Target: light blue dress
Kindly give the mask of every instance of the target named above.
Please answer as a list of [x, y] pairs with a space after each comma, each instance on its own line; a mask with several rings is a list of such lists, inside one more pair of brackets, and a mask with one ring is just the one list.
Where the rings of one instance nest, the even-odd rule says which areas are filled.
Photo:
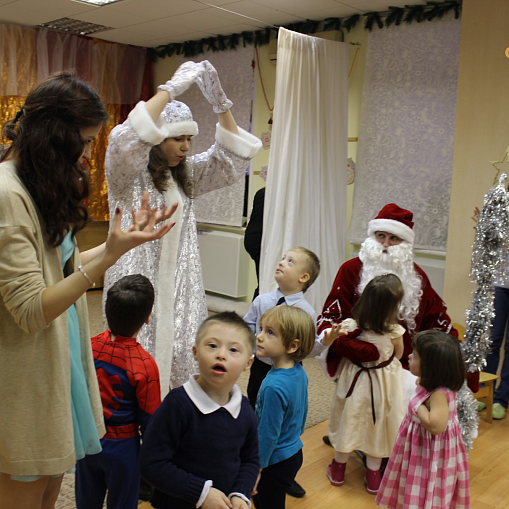
[[[97, 454], [102, 450], [89, 398], [84, 371], [82, 366], [79, 321], [74, 303], [67, 311], [71, 369], [71, 388], [72, 410], [75, 451], [76, 460], [82, 459], [86, 455]], [[75, 250], [74, 242], [69, 231], [60, 247], [61, 251], [62, 270]]]

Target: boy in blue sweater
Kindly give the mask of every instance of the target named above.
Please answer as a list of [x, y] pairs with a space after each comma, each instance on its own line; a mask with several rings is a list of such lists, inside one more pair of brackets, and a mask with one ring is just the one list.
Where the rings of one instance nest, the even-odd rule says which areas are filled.
[[303, 462], [302, 449], [303, 445], [299, 435], [303, 433], [307, 415], [308, 405], [307, 391], [308, 380], [303, 367], [299, 362], [311, 353], [315, 340], [315, 323], [309, 314], [298, 307], [281, 305], [267, 310], [260, 320], [260, 332], [257, 337], [257, 354], [272, 359], [272, 367], [262, 383], [256, 405], [256, 413], [259, 437], [261, 474], [257, 489], [258, 493], [253, 498], [256, 509], [284, 509], [286, 494]]
[[241, 373], [251, 367], [255, 339], [252, 332], [242, 319], [235, 312], [223, 312], [210, 317], [203, 322], [198, 331], [193, 353], [199, 365], [200, 374], [192, 376], [184, 385], [171, 391], [155, 413], [145, 433], [140, 455], [141, 476], [155, 488], [150, 502], [155, 509], [249, 509], [250, 499], [259, 471], [258, 440], [256, 419], [247, 399], [243, 397], [236, 382]]

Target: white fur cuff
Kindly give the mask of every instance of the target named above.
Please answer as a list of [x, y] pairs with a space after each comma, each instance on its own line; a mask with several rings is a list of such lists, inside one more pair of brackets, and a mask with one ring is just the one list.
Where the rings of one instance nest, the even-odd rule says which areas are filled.
[[239, 156], [245, 159], [252, 159], [258, 152], [262, 146], [261, 140], [255, 136], [239, 127], [238, 128], [239, 134], [237, 135], [221, 127], [218, 122], [216, 125], [216, 133], [215, 138], [218, 143]]
[[159, 126], [151, 118], [146, 108], [144, 101], [140, 101], [129, 114], [128, 117], [132, 127], [141, 140], [152, 145], [159, 145], [167, 136], [167, 132], [164, 125]]

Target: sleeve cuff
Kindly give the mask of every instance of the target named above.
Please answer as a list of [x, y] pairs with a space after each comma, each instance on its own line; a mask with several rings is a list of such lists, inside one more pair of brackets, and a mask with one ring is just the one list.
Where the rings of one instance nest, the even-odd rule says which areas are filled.
[[231, 497], [236, 496], [242, 499], [248, 506], [248, 508], [251, 508], [251, 503], [250, 499], [245, 496], [244, 494], [237, 492], [233, 492], [227, 496], [231, 501]]
[[252, 159], [258, 152], [262, 146], [261, 140], [255, 136], [239, 127], [238, 128], [239, 135], [225, 129], [218, 123], [216, 125], [216, 133], [215, 138], [217, 142], [237, 155], [245, 159]]
[[167, 136], [167, 132], [164, 120], [160, 117], [157, 122], [154, 122], [146, 109], [145, 102], [141, 100], [129, 114], [128, 117], [132, 128], [143, 142], [155, 145], [162, 143]]
[[197, 503], [196, 502], [196, 507], [199, 508], [202, 506], [213, 484], [212, 480], [207, 480], [204, 484], [200, 497]]

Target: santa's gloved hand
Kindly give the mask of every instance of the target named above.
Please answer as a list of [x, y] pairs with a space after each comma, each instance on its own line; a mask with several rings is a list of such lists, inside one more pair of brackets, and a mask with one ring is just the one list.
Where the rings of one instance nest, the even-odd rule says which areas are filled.
[[174, 99], [183, 93], [205, 72], [205, 68], [202, 63], [197, 63], [190, 61], [182, 63], [172, 77], [172, 78], [162, 85], [158, 86], [158, 91], [164, 90], [170, 93], [170, 100]]
[[223, 113], [229, 110], [233, 104], [226, 96], [223, 90], [216, 70], [209, 61], [205, 60], [200, 64], [203, 64], [205, 70], [203, 74], [198, 77], [196, 81], [200, 88], [204, 96], [213, 107], [214, 113]]

